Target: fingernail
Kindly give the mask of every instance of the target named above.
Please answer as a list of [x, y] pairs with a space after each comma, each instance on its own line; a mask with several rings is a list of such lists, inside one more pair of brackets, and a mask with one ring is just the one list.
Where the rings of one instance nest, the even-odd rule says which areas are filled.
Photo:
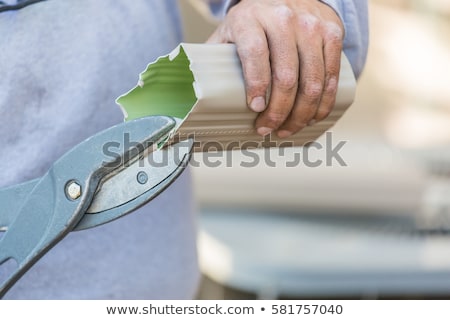
[[277, 132], [277, 134], [279, 138], [286, 138], [290, 137], [293, 133], [291, 131], [285, 130], [281, 130]]
[[312, 119], [308, 124], [308, 126], [313, 126], [317, 121], [314, 119]]
[[265, 100], [263, 97], [255, 97], [251, 102], [250, 107], [253, 111], [257, 112], [261, 112], [265, 110], [266, 107]]
[[257, 129], [257, 133], [262, 136], [265, 136], [269, 134], [273, 131], [273, 129], [266, 127], [261, 127]]

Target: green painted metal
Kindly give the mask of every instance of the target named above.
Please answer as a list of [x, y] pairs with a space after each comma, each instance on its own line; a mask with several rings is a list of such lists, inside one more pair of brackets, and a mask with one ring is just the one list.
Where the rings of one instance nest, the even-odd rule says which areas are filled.
[[157, 115], [164, 115], [184, 119], [197, 101], [193, 87], [194, 77], [189, 67], [190, 62], [183, 48], [180, 46], [178, 55], [171, 60], [169, 56], [160, 57], [156, 62], [149, 64], [146, 70], [140, 74], [139, 85], [117, 99], [117, 103], [126, 111], [125, 120], [127, 121], [143, 117]]

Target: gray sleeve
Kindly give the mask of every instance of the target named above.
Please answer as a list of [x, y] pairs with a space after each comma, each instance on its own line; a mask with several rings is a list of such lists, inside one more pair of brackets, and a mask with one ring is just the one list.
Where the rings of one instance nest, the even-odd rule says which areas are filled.
[[212, 14], [217, 18], [221, 19], [225, 16], [229, 9], [231, 7], [236, 4], [240, 0], [201, 0], [209, 4], [210, 9]]
[[320, 0], [333, 8], [337, 13], [343, 22], [345, 28], [344, 51], [352, 66], [355, 76], [358, 78], [362, 71], [365, 63], [367, 54], [369, 37], [368, 32], [368, 7], [367, 0]]

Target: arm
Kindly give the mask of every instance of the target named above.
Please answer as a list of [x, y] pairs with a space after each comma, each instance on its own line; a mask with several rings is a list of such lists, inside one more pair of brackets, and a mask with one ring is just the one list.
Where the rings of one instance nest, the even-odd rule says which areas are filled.
[[285, 138], [309, 125], [326, 118], [333, 108], [338, 85], [341, 53], [343, 49], [351, 63], [356, 76], [359, 76], [365, 61], [367, 49], [367, 3], [363, 0], [329, 0], [325, 1], [313, 0], [245, 0], [237, 1], [229, 0], [221, 3], [229, 6], [233, 5], [227, 13], [223, 21], [209, 39], [209, 43], [235, 43], [242, 63], [246, 85], [247, 101], [250, 108], [260, 114], [255, 122], [258, 134], [265, 135], [275, 131], [280, 138]]

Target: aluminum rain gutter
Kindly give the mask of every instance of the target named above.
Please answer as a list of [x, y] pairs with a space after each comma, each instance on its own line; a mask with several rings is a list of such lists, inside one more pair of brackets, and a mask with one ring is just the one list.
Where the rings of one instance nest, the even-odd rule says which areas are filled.
[[[127, 93], [117, 98], [117, 103], [122, 107], [126, 120], [152, 115], [167, 115], [181, 119], [175, 133], [180, 139], [194, 135], [197, 143], [196, 151], [201, 151], [205, 144], [213, 142], [216, 149], [229, 149], [231, 144], [234, 150], [258, 146], [265, 147], [264, 139], [255, 132], [254, 122], [258, 114], [252, 111], [247, 107], [244, 81], [240, 62], [234, 44], [192, 44], [182, 43], [169, 54], [148, 65], [147, 69], [140, 74], [138, 85]], [[341, 73], [335, 108], [327, 119], [305, 129], [287, 139], [281, 140], [272, 134], [270, 146], [290, 145], [299, 146], [315, 140], [335, 124], [353, 102], [355, 93], [356, 83], [350, 64], [343, 54], [341, 64]]]

